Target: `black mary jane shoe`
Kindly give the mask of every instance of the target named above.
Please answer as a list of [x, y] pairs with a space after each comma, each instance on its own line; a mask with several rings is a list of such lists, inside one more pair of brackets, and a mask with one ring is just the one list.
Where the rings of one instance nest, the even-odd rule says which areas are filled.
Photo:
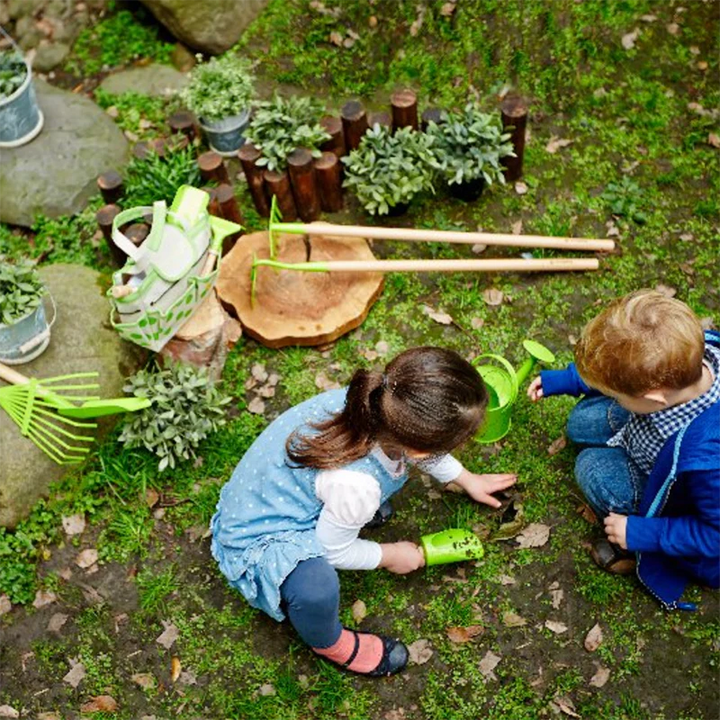
[[380, 527], [388, 521], [393, 514], [393, 509], [390, 501], [385, 501], [380, 506], [371, 519], [365, 526], [366, 529], [375, 529]]
[[373, 635], [380, 638], [383, 644], [383, 655], [381, 661], [375, 669], [366, 673], [357, 673], [371, 677], [384, 677], [393, 675], [402, 671], [406, 666], [409, 659], [409, 652], [405, 644], [399, 640], [378, 634], [352, 630], [348, 629], [355, 636], [355, 647], [348, 660], [341, 666], [347, 668], [354, 660], [359, 650], [360, 644], [360, 635]]

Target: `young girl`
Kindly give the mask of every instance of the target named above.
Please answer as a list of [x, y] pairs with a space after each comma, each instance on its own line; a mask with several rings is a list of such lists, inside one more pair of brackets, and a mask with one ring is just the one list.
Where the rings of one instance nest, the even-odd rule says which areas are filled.
[[347, 389], [325, 392], [288, 410], [267, 427], [243, 457], [222, 492], [212, 523], [212, 553], [230, 582], [254, 606], [281, 622], [287, 614], [297, 633], [316, 653], [355, 672], [379, 677], [401, 671], [408, 661], [406, 645], [388, 637], [344, 629], [339, 620], [339, 582], [336, 569], [385, 569], [402, 575], [425, 565], [421, 548], [413, 541], [380, 544], [357, 538], [362, 527], [371, 521], [382, 504], [406, 483], [406, 463], [416, 463], [442, 483], [453, 481], [477, 501], [497, 508], [501, 504], [492, 494], [515, 483], [515, 475], [479, 475], [468, 472], [449, 452], [474, 435], [482, 420], [488, 399], [479, 373], [456, 353], [440, 348], [424, 347], [407, 350], [390, 362], [383, 373], [357, 370]]

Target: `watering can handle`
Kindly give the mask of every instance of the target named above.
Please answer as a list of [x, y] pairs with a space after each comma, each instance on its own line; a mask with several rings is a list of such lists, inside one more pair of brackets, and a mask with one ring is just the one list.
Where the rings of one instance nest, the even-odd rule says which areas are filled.
[[517, 397], [519, 390], [519, 385], [516, 371], [510, 363], [504, 357], [494, 354], [487, 353], [479, 355], [475, 358], [474, 363], [481, 358], [489, 358], [499, 363], [508, 371], [513, 389], [513, 396], [511, 402], [514, 402]]
[[121, 212], [113, 219], [112, 230], [112, 239], [115, 245], [130, 258], [137, 263], [140, 269], [144, 269], [142, 261], [147, 255], [147, 251], [143, 251], [142, 245], [139, 249], [121, 232], [120, 227], [129, 222], [145, 216], [148, 212], [152, 210], [152, 227], [151, 232], [161, 232], [164, 225], [167, 211], [165, 203], [161, 201], [154, 203], [152, 207], [145, 206], [133, 208]]

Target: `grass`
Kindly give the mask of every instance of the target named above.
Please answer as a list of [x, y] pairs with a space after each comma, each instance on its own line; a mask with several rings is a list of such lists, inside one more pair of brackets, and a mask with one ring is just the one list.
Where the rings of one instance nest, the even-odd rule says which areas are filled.
[[[679, 9], [643, 0], [579, 3], [568, 0], [466, 0], [445, 16], [441, 0], [427, 2], [416, 34], [417, 2], [377, 3], [343, 0], [337, 18], [302, 0], [272, 0], [235, 48], [260, 61], [257, 70], [266, 90], [285, 83], [338, 109], [349, 97], [361, 97], [370, 109], [385, 109], [391, 90], [408, 84], [418, 90], [421, 105], [459, 105], [473, 95], [489, 110], [506, 84], [518, 87], [532, 99], [523, 196], [512, 187], [494, 187], [470, 206], [439, 193], [416, 202], [401, 222], [410, 226], [508, 231], [520, 219], [525, 233], [603, 237], [616, 226], [619, 252], [603, 259], [600, 273], [530, 277], [503, 275], [388, 275], [382, 297], [363, 324], [322, 353], [310, 348], [266, 349], [244, 338], [227, 358], [221, 390], [234, 397], [229, 424], [202, 444], [201, 461], [161, 477], [151, 456], [119, 449], [112, 433], [83, 468], [68, 475], [15, 531], [0, 530], [0, 588], [15, 604], [30, 605], [38, 587], [56, 590], [70, 619], [62, 634], [0, 649], [0, 701], [37, 713], [50, 707], [37, 692], [46, 686], [57, 687], [52, 706], [70, 712], [92, 693], [111, 692], [121, 704], [114, 718], [157, 717], [350, 718], [473, 720], [478, 717], [534, 720], [558, 712], [558, 697], [585, 720], [710, 720], [716, 707], [719, 662], [717, 595], [695, 589], [689, 597], [702, 603], [696, 614], [663, 615], [633, 580], [598, 573], [582, 546], [598, 532], [576, 513], [581, 498], [572, 481], [573, 447], [550, 457], [546, 448], [560, 435], [573, 400], [558, 397], [535, 406], [520, 398], [508, 438], [493, 448], [470, 443], [459, 455], [469, 468], [485, 472], [519, 472], [518, 491], [526, 521], [551, 524], [551, 542], [539, 549], [517, 550], [512, 542], [492, 540], [504, 517], [453, 495], [432, 496], [416, 477], [395, 501], [395, 518], [371, 536], [382, 541], [408, 538], [453, 525], [473, 527], [484, 537], [485, 559], [474, 565], [432, 568], [406, 578], [380, 572], [343, 574], [342, 621], [355, 626], [350, 606], [362, 598], [369, 614], [358, 626], [430, 643], [434, 656], [402, 677], [374, 684], [346, 675], [310, 654], [293, 635], [248, 606], [215, 570], [206, 540], [193, 540], [207, 527], [222, 485], [243, 453], [273, 416], [316, 393], [318, 372], [344, 383], [357, 367], [378, 367], [407, 346], [438, 342], [469, 356], [493, 351], [520, 365], [524, 337], [539, 339], [558, 354], [558, 367], [572, 358], [572, 339], [603, 302], [639, 287], [665, 284], [704, 318], [720, 324], [717, 270], [720, 182], [719, 154], [707, 141], [718, 120], [687, 108], [691, 101], [707, 109], [718, 106], [717, 13], [710, 2]], [[39, 219], [30, 233], [0, 225], [0, 252], [31, 254], [43, 262], [79, 262], [107, 271], [109, 258], [95, 231], [93, 205], [73, 218]], [[120, 5], [73, 48], [78, 73], [125, 65], [135, 56], [162, 61], [169, 49], [148, 16]], [[97, 92], [99, 105], [116, 108], [118, 125], [146, 139], [158, 133], [169, 106], [131, 94], [113, 97]], [[90, 543], [100, 551], [99, 579], [116, 589], [101, 604], [88, 607], [80, 587], [59, 574], [68, 558]], [[256, 362], [282, 377], [265, 417], [248, 413], [245, 383]], [[385, 243], [376, 245], [377, 255], [399, 257], [464, 257], [468, 249]], [[67, 545], [60, 528], [61, 516], [83, 512], [90, 525], [77, 547]], [[37, 620], [42, 631], [47, 610], [16, 610], [0, 619], [0, 631]], [[70, 656], [86, 663], [87, 683], [76, 692], [62, 682]], [[446, 637], [447, 627], [482, 624], [484, 634], [461, 646]], [[583, 636], [596, 621], [603, 627], [604, 643], [593, 655], [582, 648]], [[243, 188], [238, 192], [248, 229], [264, 228]], [[197, 685], [170, 681], [172, 656], [198, 679]], [[337, 48], [328, 37], [349, 27], [361, 36], [351, 48]], [[168, 652], [154, 641], [170, 621], [178, 628], [179, 638]], [[418, 309], [424, 304], [451, 314], [456, 324], [442, 327]], [[502, 657], [492, 679], [481, 674], [478, 664], [489, 650]], [[145, 671], [158, 679], [157, 690], [143, 692], [129, 678]], [[612, 671], [604, 689], [588, 686], [599, 663]], [[502, 289], [506, 302], [493, 308], [482, 300], [486, 288]], [[507, 628], [501, 618], [511, 609], [529, 621], [523, 628]], [[162, 493], [164, 516], [146, 506], [148, 489]], [[548, 618], [568, 622], [568, 632], [557, 636], [542, 625]], [[35, 652], [34, 676], [20, 672], [22, 652]], [[566, 596], [559, 608], [552, 607], [549, 585], [557, 581]], [[573, 140], [554, 154], [545, 149], [552, 136]], [[639, 27], [634, 49], [623, 49], [621, 37]], [[385, 353], [370, 361], [362, 354], [383, 342]], [[343, 221], [366, 222], [352, 203]], [[76, 578], [95, 586], [95, 580], [75, 569]], [[710, 63], [706, 72], [697, 69], [698, 58]]]

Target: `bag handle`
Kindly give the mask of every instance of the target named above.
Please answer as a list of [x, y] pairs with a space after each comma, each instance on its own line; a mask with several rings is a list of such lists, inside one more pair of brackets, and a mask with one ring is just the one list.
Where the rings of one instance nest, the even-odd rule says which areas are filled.
[[[145, 245], [149, 247], [153, 240], [163, 232], [167, 211], [165, 201], [156, 201], [152, 207], [146, 206], [137, 207], [122, 211], [113, 219], [112, 230], [112, 239], [116, 246], [121, 250], [139, 266], [144, 270], [145, 261], [148, 255]], [[147, 215], [152, 210], [152, 227], [150, 233], [143, 243], [139, 248], [130, 241], [120, 229], [122, 225]]]

